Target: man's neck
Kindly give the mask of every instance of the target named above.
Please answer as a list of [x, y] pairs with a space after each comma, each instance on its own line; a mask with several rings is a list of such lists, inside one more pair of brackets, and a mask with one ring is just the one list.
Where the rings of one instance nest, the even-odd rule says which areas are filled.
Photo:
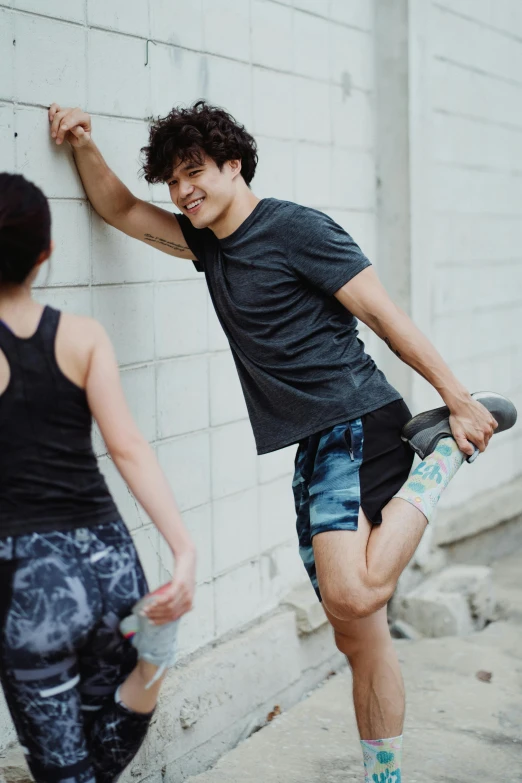
[[227, 237], [237, 230], [253, 211], [260, 200], [256, 195], [251, 192], [249, 188], [245, 185], [245, 189], [240, 191], [236, 196], [228, 209], [216, 222], [209, 226], [218, 239], [222, 239]]

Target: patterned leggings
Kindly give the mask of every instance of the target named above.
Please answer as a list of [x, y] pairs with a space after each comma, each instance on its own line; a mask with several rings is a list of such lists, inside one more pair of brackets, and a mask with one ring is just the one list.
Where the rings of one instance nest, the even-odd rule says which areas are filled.
[[149, 726], [151, 715], [137, 714], [116, 703], [113, 694], [136, 664], [136, 652], [118, 631], [119, 621], [147, 591], [147, 584], [132, 540], [122, 521], [89, 528], [0, 539], [0, 679], [16, 730], [35, 780], [68, 783], [108, 783], [117, 779], [139, 749]]

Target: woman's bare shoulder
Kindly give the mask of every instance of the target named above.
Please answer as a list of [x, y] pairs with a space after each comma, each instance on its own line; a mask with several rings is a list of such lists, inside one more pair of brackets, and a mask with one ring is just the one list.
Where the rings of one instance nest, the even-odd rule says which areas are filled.
[[96, 320], [90, 317], [77, 315], [71, 313], [61, 312], [60, 329], [68, 341], [74, 341], [78, 345], [93, 344], [106, 334], [104, 327]]
[[105, 330], [101, 324], [92, 318], [62, 312], [58, 329], [55, 349], [56, 359], [61, 370], [68, 378], [81, 388], [85, 388], [92, 358], [99, 345], [108, 341]]

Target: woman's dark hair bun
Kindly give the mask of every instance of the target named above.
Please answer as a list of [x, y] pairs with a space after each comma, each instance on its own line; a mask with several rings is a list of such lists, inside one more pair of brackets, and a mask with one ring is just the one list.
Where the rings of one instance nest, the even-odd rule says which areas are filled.
[[36, 264], [41, 253], [49, 249], [51, 242], [51, 218], [49, 204], [43, 192], [20, 174], [0, 173], [0, 283], [20, 284], [24, 282]]

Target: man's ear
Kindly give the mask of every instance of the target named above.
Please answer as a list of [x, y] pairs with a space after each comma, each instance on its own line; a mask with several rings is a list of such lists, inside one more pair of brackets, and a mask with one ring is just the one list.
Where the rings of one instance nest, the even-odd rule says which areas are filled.
[[242, 163], [240, 159], [236, 160], [231, 160], [227, 162], [231, 170], [233, 180], [234, 179], [241, 173], [242, 166]]

